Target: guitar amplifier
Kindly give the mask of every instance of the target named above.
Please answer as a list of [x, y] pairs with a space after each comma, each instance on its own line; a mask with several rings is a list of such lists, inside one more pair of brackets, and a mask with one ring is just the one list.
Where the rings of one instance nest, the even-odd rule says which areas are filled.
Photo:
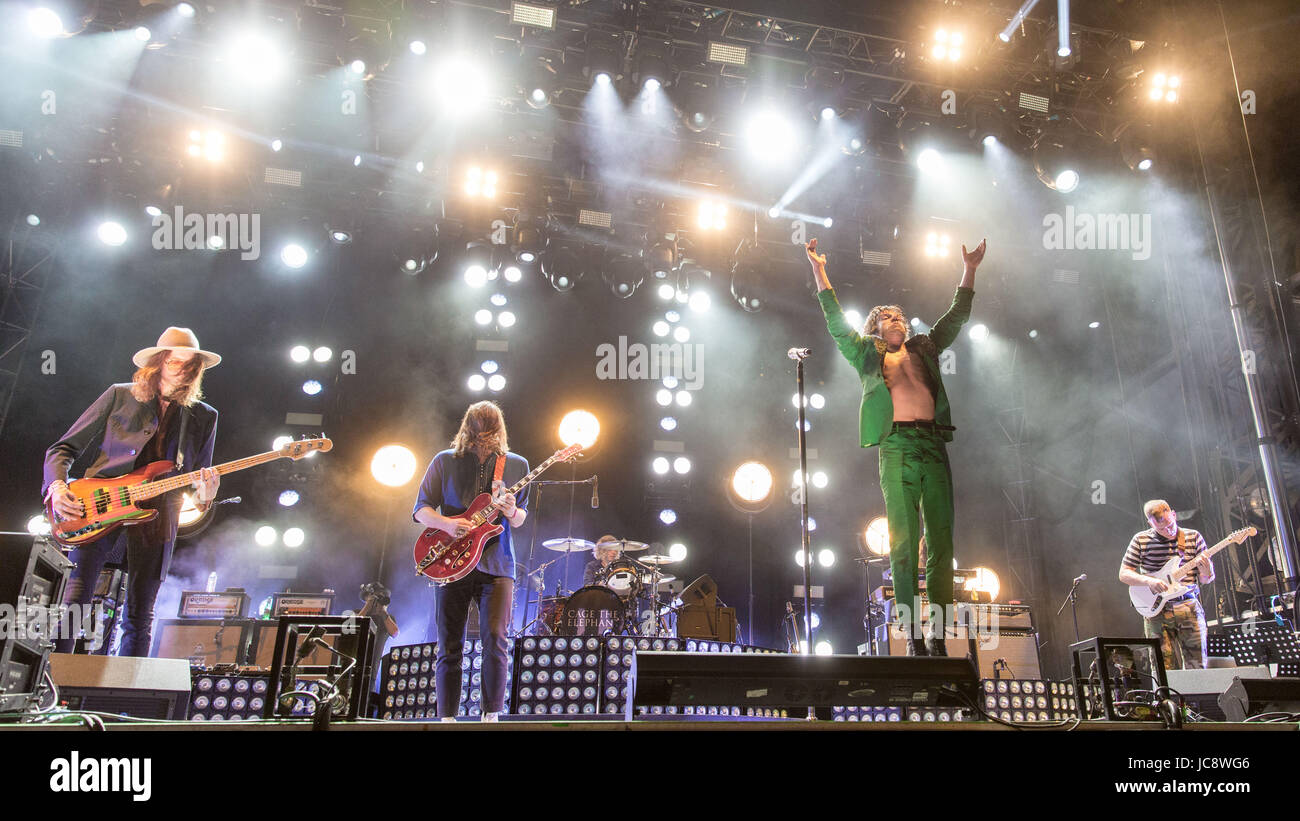
[[173, 619], [159, 621], [155, 630], [154, 645], [150, 656], [157, 658], [187, 659], [194, 666], [213, 667], [219, 664], [243, 665], [247, 663], [254, 621], [245, 619]]
[[247, 614], [249, 598], [243, 589], [232, 589], [222, 592], [186, 591], [182, 592], [178, 612], [178, 618], [187, 619], [243, 619]]
[[[273, 665], [277, 631], [279, 624], [279, 619], [273, 620], [257, 620], [252, 623], [252, 640], [249, 654], [250, 666], [269, 671]], [[323, 648], [316, 647], [300, 664], [310, 666], [326, 666], [331, 663], [332, 655]], [[324, 636], [323, 640], [333, 647], [337, 636]]]
[[[1042, 678], [1037, 634], [1031, 631], [1001, 629], [995, 633], [987, 633], [977, 629], [973, 633], [980, 678], [989, 679], [1000, 678], [1037, 679]], [[948, 626], [945, 648], [949, 656], [964, 657], [970, 653], [970, 631], [964, 626]], [[906, 633], [897, 621], [888, 624], [888, 654], [892, 656], [906, 655]]]
[[729, 607], [708, 607], [704, 605], [684, 605], [678, 613], [677, 626], [677, 638], [704, 638], [722, 642], [735, 642], [736, 628], [735, 608]]
[[334, 596], [333, 590], [315, 594], [289, 593], [273, 593], [272, 618], [283, 616], [303, 617], [326, 616], [331, 615]]

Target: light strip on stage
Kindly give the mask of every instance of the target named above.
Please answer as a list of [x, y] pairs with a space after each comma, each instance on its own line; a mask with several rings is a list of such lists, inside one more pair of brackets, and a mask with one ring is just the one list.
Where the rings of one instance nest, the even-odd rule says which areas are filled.
[[578, 223], [585, 226], [604, 228], [610, 228], [612, 225], [612, 214], [607, 212], [595, 211], [582, 208], [579, 212]]
[[264, 181], [269, 184], [274, 184], [292, 187], [301, 187], [302, 183], [302, 173], [298, 171], [269, 167], [265, 167], [265, 172]]
[[708, 43], [707, 60], [711, 62], [739, 66], [747, 66], [749, 47], [711, 41]]
[[24, 132], [17, 130], [0, 129], [0, 146], [4, 147], [21, 148], [24, 144]]
[[556, 13], [554, 8], [514, 2], [511, 9], [511, 19], [512, 23], [548, 29], [555, 29]]
[[891, 264], [892, 258], [892, 253], [885, 251], [861, 250], [861, 256], [863, 264], [887, 267]]
[[1018, 106], [1023, 109], [1029, 110], [1045, 114], [1049, 113], [1049, 98], [1039, 95], [1032, 94], [1024, 92], [1020, 92], [1018, 98]]

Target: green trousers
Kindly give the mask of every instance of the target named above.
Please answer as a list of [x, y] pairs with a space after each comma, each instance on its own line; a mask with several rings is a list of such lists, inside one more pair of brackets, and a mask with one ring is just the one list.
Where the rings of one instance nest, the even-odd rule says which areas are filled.
[[899, 618], [920, 625], [923, 609], [918, 602], [917, 585], [919, 542], [922, 535], [920, 513], [924, 515], [927, 544], [926, 580], [929, 604], [947, 608], [953, 602], [953, 530], [954, 510], [952, 478], [945, 443], [938, 433], [919, 428], [898, 428], [888, 434], [879, 445], [879, 472], [888, 523], [890, 546], [890, 564], [897, 605], [901, 607]]
[[1204, 669], [1207, 659], [1207, 643], [1204, 611], [1198, 599], [1194, 598], [1169, 604], [1156, 617], [1144, 619], [1144, 635], [1149, 638], [1156, 638], [1160, 640], [1166, 670]]

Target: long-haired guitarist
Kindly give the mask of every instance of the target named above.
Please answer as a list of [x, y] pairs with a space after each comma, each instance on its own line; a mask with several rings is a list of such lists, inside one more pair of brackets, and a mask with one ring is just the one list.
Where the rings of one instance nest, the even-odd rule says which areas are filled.
[[[170, 460], [182, 471], [204, 470], [195, 487], [199, 506], [211, 504], [219, 487], [219, 474], [211, 468], [218, 413], [213, 407], [201, 401], [203, 372], [221, 361], [220, 355], [202, 349], [195, 334], [189, 328], [168, 327], [155, 346], [139, 350], [132, 359], [137, 368], [130, 383], [112, 384], [45, 453], [43, 494], [60, 518], [83, 517], [85, 507], [67, 487], [69, 468], [83, 453], [94, 453], [86, 478], [117, 477], [155, 461]], [[160, 497], [158, 516], [149, 522], [119, 530], [71, 551], [75, 565], [64, 601], [84, 607], [91, 603], [96, 582], [106, 561], [125, 555], [129, 579], [120, 655], [148, 656], [151, 641], [155, 600], [170, 565], [183, 500], [180, 493]], [[72, 652], [76, 637], [63, 635], [55, 645], [60, 652]]]
[[[453, 721], [459, 709], [462, 686], [462, 663], [469, 603], [476, 599], [480, 616], [480, 635], [485, 642], [481, 701], [483, 721], [495, 721], [504, 707], [507, 678], [507, 632], [511, 616], [514, 564], [511, 533], [526, 521], [527, 487], [516, 496], [500, 494], [500, 522], [505, 528], [499, 536], [488, 542], [475, 569], [459, 580], [435, 588], [437, 640], [436, 685], [438, 716]], [[500, 493], [501, 488], [515, 484], [530, 471], [526, 459], [509, 451], [506, 424], [500, 408], [491, 401], [476, 402], [467, 409], [450, 448], [436, 454], [425, 473], [413, 511], [414, 521], [456, 537], [465, 534], [470, 523], [463, 515], [480, 493]]]
[[1206, 629], [1204, 611], [1200, 603], [1198, 585], [1214, 582], [1215, 574], [1210, 556], [1198, 556], [1208, 548], [1200, 532], [1178, 526], [1176, 513], [1165, 499], [1154, 499], [1145, 503], [1143, 512], [1151, 527], [1134, 535], [1125, 552], [1119, 572], [1119, 580], [1132, 587], [1143, 586], [1158, 596], [1167, 590], [1166, 582], [1151, 575], [1159, 570], [1174, 556], [1180, 557], [1180, 567], [1192, 565], [1188, 572], [1195, 583], [1189, 591], [1169, 601], [1156, 616], [1144, 619], [1144, 635], [1160, 640], [1166, 669], [1203, 669], [1207, 663]]

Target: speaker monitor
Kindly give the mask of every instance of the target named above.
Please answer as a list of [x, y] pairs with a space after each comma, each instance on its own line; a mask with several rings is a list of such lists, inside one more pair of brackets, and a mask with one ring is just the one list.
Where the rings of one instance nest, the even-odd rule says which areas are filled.
[[1235, 667], [1220, 667], [1205, 669], [1167, 670], [1166, 676], [1169, 687], [1184, 698], [1188, 705], [1208, 719], [1218, 721], [1227, 720], [1219, 704], [1219, 699], [1237, 678], [1266, 679], [1272, 677], [1267, 665]]
[[1263, 679], [1237, 678], [1217, 700], [1228, 721], [1240, 722], [1254, 716], [1270, 713], [1300, 714], [1300, 680], [1292, 678]]
[[190, 693], [190, 667], [183, 659], [125, 657], [61, 654], [55, 653], [50, 655], [50, 673], [58, 689], [61, 701], [73, 710], [86, 710], [127, 715], [138, 718], [186, 720]]

